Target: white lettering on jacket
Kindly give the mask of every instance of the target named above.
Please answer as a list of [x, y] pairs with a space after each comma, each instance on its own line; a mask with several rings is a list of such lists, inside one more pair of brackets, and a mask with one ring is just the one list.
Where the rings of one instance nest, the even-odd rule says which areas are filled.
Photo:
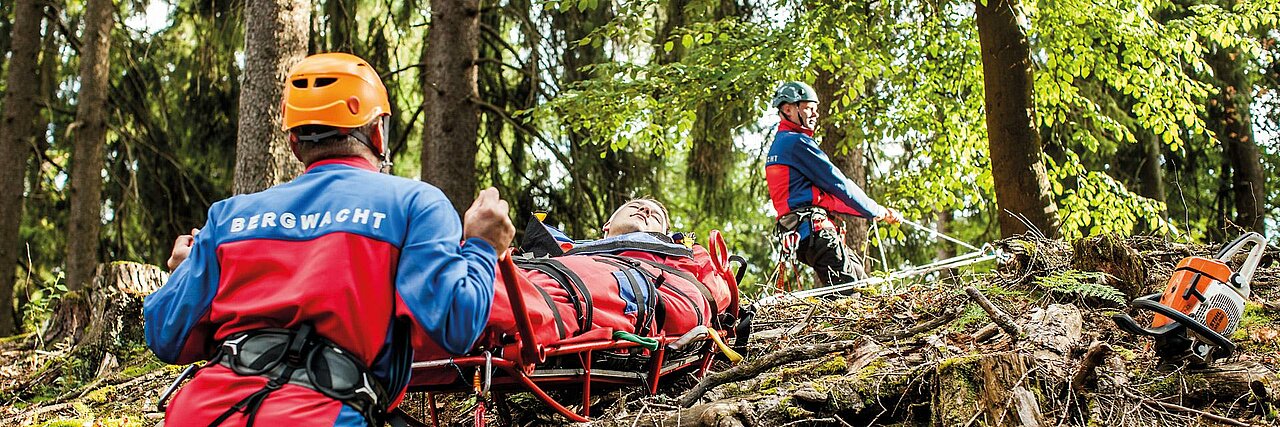
[[258, 229], [280, 228], [289, 229], [299, 228], [303, 230], [310, 230], [323, 228], [336, 224], [350, 223], [354, 225], [361, 225], [368, 226], [373, 229], [380, 229], [381, 223], [388, 215], [383, 212], [359, 208], [346, 208], [338, 210], [304, 213], [282, 212], [264, 212], [246, 216], [232, 218], [228, 232], [235, 233]]

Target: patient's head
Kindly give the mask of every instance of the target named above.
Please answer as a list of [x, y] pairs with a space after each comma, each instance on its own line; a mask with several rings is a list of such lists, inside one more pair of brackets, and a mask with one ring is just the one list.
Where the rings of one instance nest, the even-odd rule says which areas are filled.
[[606, 238], [639, 231], [662, 233], [667, 233], [669, 228], [669, 219], [666, 207], [656, 200], [647, 197], [634, 199], [626, 203], [613, 213], [610, 218], [602, 227]]

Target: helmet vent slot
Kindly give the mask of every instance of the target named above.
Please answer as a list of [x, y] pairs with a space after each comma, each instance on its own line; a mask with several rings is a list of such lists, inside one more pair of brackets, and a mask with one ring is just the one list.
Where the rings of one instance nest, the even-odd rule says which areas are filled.
[[305, 79], [296, 79], [292, 81], [292, 85], [296, 88], [304, 89], [307, 88], [307, 80]]
[[320, 87], [324, 87], [332, 84], [336, 82], [338, 78], [326, 77], [322, 77], [320, 78], [316, 78], [313, 87], [319, 88]]

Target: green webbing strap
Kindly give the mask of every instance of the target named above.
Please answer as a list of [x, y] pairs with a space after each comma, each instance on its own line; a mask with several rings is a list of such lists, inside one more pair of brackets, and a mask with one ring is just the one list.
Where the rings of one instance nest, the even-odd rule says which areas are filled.
[[659, 347], [659, 341], [655, 339], [642, 337], [625, 331], [615, 331], [612, 336], [615, 339], [619, 339], [631, 342], [636, 343], [649, 350], [656, 351]]

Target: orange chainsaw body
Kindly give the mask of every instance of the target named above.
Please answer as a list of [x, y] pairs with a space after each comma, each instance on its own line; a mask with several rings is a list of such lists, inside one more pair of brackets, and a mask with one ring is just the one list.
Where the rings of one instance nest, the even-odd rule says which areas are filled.
[[[1197, 364], [1205, 364], [1232, 356], [1236, 346], [1229, 338], [1239, 325], [1250, 291], [1250, 281], [1265, 252], [1267, 241], [1260, 233], [1246, 233], [1224, 247], [1213, 257], [1192, 256], [1185, 258], [1178, 263], [1163, 292], [1139, 297], [1132, 302], [1133, 311], [1148, 311], [1152, 313], [1150, 327], [1141, 326], [1126, 312], [1112, 316], [1118, 327], [1126, 332], [1154, 337], [1156, 355], [1166, 363], [1185, 361]], [[1243, 252], [1246, 247], [1250, 249], [1237, 271], [1228, 266], [1235, 255]]]
[[[1169, 286], [1160, 299], [1160, 303], [1187, 315], [1193, 315], [1205, 299], [1214, 283], [1227, 283], [1232, 273], [1231, 269], [1221, 260], [1204, 257], [1193, 256], [1185, 258], [1178, 264], [1169, 282]], [[1214, 316], [1205, 320], [1216, 320], [1218, 324], [1206, 324], [1212, 329], [1220, 333], [1224, 332], [1229, 323], [1224, 316]], [[1151, 324], [1152, 328], [1158, 328], [1173, 322], [1169, 317], [1156, 313]]]

